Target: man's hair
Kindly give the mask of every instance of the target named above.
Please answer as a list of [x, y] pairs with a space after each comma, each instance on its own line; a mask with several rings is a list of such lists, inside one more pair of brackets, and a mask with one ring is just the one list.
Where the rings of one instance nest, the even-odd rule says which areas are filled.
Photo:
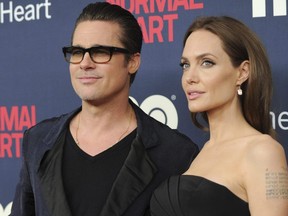
[[[243, 93], [241, 100], [242, 110], [245, 118], [249, 124], [262, 133], [274, 136], [274, 132], [270, 118], [270, 108], [272, 93], [272, 80], [271, 69], [265, 49], [259, 38], [248, 27], [238, 20], [231, 17], [223, 16], [216, 17], [214, 16], [210, 16], [206, 17], [200, 17], [195, 20], [188, 29], [184, 37], [183, 46], [185, 46], [186, 40], [192, 32], [202, 29], [206, 30], [218, 36], [221, 41], [223, 49], [228, 55], [234, 67], [238, 67], [243, 61], [248, 60], [250, 63], [250, 71], [248, 79], [241, 86]], [[196, 117], [197, 113], [192, 113], [192, 119], [197, 127], [204, 128], [198, 121]], [[207, 117], [206, 113], [201, 113], [205, 120], [207, 121]]]
[[[73, 37], [75, 30], [79, 23], [86, 21], [105, 21], [109, 22], [116, 23], [120, 26], [121, 32], [119, 32], [120, 37], [119, 40], [127, 50], [131, 53], [126, 55], [126, 61], [128, 62], [130, 55], [137, 53], [141, 53], [143, 37], [141, 28], [135, 17], [127, 10], [116, 4], [111, 4], [107, 2], [98, 2], [96, 3], [92, 3], [86, 6], [81, 13], [77, 19], [74, 28], [71, 41], [73, 41]], [[131, 73], [130, 84], [132, 84], [135, 78], [136, 73], [132, 74]]]

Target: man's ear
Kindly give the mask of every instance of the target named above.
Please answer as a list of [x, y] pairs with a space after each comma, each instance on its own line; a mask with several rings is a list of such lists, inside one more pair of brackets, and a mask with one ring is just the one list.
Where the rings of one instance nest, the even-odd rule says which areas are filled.
[[243, 61], [239, 67], [238, 75], [237, 84], [237, 85], [241, 86], [240, 85], [243, 83], [249, 78], [250, 72], [250, 62], [248, 60], [244, 60], [246, 61]]
[[136, 73], [140, 66], [141, 62], [141, 55], [140, 53], [136, 53], [132, 55], [129, 60], [128, 67], [129, 74], [133, 74]]

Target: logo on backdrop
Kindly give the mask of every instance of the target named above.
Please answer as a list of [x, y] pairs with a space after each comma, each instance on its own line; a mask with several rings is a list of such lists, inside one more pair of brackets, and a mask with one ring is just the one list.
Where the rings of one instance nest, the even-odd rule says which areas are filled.
[[4, 106], [0, 106], [0, 158], [19, 158], [21, 155], [21, 144], [23, 136], [23, 130], [27, 129], [36, 124], [36, 109], [35, 104], [31, 106], [13, 106], [10, 108]]
[[152, 117], [157, 120], [173, 129], [177, 129], [178, 125], [178, 116], [177, 111], [173, 103], [167, 98], [161, 95], [153, 95], [148, 97], [139, 105], [139, 104], [136, 100], [136, 99], [130, 96], [130, 99], [144, 111], [144, 112]]
[[1, 202], [0, 205], [0, 216], [7, 216], [11, 213], [12, 203], [11, 201], [6, 207], [2, 206]]
[[31, 21], [45, 19], [50, 19], [52, 18], [50, 12], [51, 2], [48, 1], [50, 0], [43, 0], [45, 1], [40, 3], [34, 4], [20, 5], [16, 5], [13, 1], [5, 2], [0, 2], [0, 24], [8, 22], [10, 23], [17, 22]]
[[280, 112], [277, 116], [277, 113], [271, 111], [270, 114], [273, 128], [275, 129], [288, 130], [288, 111], [286, 111]]
[[142, 14], [149, 15], [147, 16], [138, 16], [137, 19], [142, 29], [143, 33], [143, 39], [145, 43], [154, 43], [156, 39], [158, 43], [159, 42], [174, 42], [174, 27], [175, 23], [178, 19], [178, 14], [177, 12], [179, 8], [184, 8], [182, 9], [187, 10], [204, 9], [204, 3], [195, 3], [194, 0], [179, 0], [157, 1], [147, 1], [129, 0], [131, 1], [123, 0], [105, 0], [108, 2], [119, 5], [137, 16], [137, 15]]
[[[252, 11], [253, 17], [266, 17], [266, 6], [267, 2], [264, 0], [252, 0]], [[273, 0], [273, 16], [286, 16], [287, 14], [287, 1], [285, 0]]]

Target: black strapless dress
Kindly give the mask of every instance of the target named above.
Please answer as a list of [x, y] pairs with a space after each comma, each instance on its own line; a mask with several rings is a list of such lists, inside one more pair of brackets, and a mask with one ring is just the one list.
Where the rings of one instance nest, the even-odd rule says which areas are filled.
[[179, 176], [172, 176], [160, 185], [155, 191], [151, 199], [150, 206], [152, 216], [250, 216], [248, 205], [248, 203], [239, 198], [226, 187], [199, 176], [187, 175], [183, 175]]

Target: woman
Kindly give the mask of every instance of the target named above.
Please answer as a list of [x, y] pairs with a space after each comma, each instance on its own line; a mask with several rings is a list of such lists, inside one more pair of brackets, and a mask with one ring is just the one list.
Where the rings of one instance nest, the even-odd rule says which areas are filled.
[[[182, 86], [188, 101], [188, 107], [192, 114], [192, 121], [200, 128], [209, 129], [210, 137], [188, 170], [182, 176], [172, 176], [155, 191], [151, 201], [151, 215], [156, 216], [174, 215], [181, 216], [277, 216], [288, 216], [288, 178], [287, 163], [283, 147], [275, 140], [269, 114], [272, 86], [270, 66], [263, 46], [257, 36], [242, 23], [230, 17], [203, 17], [197, 19], [189, 28], [184, 38], [184, 47], [180, 65], [183, 71]], [[206, 128], [198, 121], [197, 116], [200, 112], [210, 127]]]

